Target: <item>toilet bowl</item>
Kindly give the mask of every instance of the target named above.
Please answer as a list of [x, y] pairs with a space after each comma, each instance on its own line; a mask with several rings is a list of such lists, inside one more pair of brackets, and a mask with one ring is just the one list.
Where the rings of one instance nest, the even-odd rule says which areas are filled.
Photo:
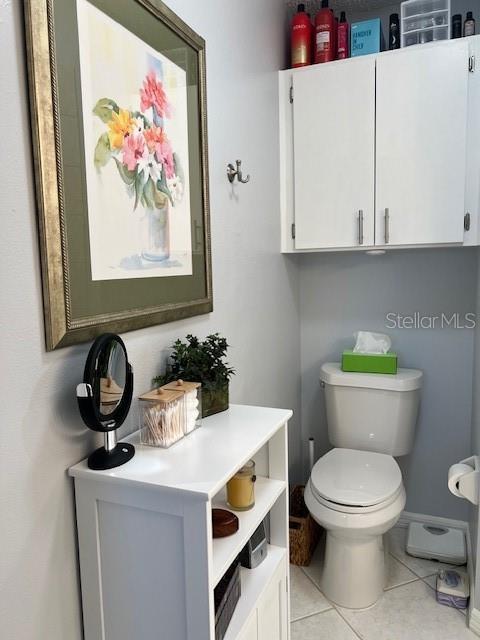
[[336, 604], [349, 608], [365, 608], [375, 603], [381, 595], [385, 586], [385, 553], [383, 537], [396, 523], [405, 505], [406, 497], [400, 469], [392, 456], [375, 452], [338, 448], [330, 451], [315, 464], [305, 490], [305, 502], [313, 518], [325, 529], [327, 534], [325, 556], [321, 579], [321, 588], [326, 597]]
[[326, 363], [321, 366], [320, 381], [324, 392], [329, 441], [334, 448], [321, 458], [314, 466], [305, 491], [305, 502], [312, 516], [327, 531], [325, 557], [321, 580], [322, 590], [331, 601], [348, 608], [365, 608], [375, 603], [382, 594], [386, 578], [383, 536], [397, 521], [405, 505], [406, 498], [400, 469], [394, 457], [407, 455], [413, 448], [423, 375], [420, 370], [399, 368], [396, 374], [375, 374], [343, 371], [340, 363]]

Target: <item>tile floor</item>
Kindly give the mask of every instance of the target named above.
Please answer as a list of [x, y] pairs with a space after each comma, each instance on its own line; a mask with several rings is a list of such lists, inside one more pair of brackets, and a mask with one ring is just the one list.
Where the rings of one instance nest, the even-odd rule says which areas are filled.
[[371, 608], [363, 610], [350, 610], [332, 604], [324, 597], [319, 588], [319, 581], [323, 558], [323, 545], [319, 545], [310, 566], [302, 568], [291, 565], [291, 609], [292, 629], [291, 640], [478, 640], [477, 636], [467, 629], [465, 613], [437, 604], [434, 593], [435, 575], [445, 564], [414, 558], [405, 553], [406, 528], [395, 527], [388, 535], [389, 557], [387, 586], [381, 600]]

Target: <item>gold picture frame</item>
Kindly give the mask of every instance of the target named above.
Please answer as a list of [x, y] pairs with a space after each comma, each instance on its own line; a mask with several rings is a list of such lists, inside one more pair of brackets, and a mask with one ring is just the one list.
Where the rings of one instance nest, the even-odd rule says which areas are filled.
[[[94, 312], [82, 313], [74, 311], [79, 288], [71, 279], [76, 268], [83, 278], [87, 269], [86, 262], [79, 267], [70, 260], [71, 241], [67, 232], [69, 223], [67, 200], [62, 162], [62, 136], [60, 106], [62, 91], [57, 65], [57, 36], [60, 25], [55, 23], [55, 11], [64, 9], [55, 3], [59, 0], [25, 0], [26, 37], [34, 159], [36, 182], [46, 341], [47, 350], [89, 340], [103, 332], [119, 333], [211, 312], [213, 307], [211, 263], [207, 131], [205, 42], [160, 0], [123, 0], [123, 14], [136, 15], [143, 11], [142, 20], [150, 19], [156, 21], [184, 46], [192, 63], [191, 75], [195, 82], [192, 120], [197, 124], [192, 136], [197, 141], [194, 168], [198, 172], [197, 219], [192, 225], [192, 242], [198, 245], [196, 268], [192, 276], [193, 282], [185, 280], [183, 299], [168, 296], [179, 288], [173, 278], [155, 278], [138, 293], [138, 280], [125, 280], [122, 286], [123, 307], [105, 311], [99, 301]], [[112, 300], [120, 289], [107, 281], [90, 294], [86, 280], [82, 292], [86, 300]], [[114, 5], [119, 0], [98, 0], [99, 4], [107, 6], [109, 1]], [[194, 289], [201, 292], [192, 298], [187, 292]], [[130, 299], [138, 300], [135, 305], [129, 306]]]

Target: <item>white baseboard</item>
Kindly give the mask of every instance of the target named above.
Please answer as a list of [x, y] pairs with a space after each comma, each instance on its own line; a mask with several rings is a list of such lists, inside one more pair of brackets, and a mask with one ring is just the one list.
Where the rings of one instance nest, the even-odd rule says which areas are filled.
[[426, 524], [458, 528], [467, 532], [469, 528], [468, 522], [464, 521], [423, 514], [414, 513], [403, 511], [396, 526], [407, 527], [412, 522], [421, 522]]
[[470, 530], [468, 522], [435, 516], [413, 513], [403, 511], [396, 526], [407, 527], [412, 522], [420, 522], [435, 526], [443, 526], [457, 528], [465, 531], [467, 552], [467, 568], [469, 577], [470, 587], [469, 622], [469, 628], [475, 633], [480, 636], [480, 610], [473, 608], [474, 598], [474, 574], [473, 569], [474, 565], [472, 557], [472, 548]]
[[479, 609], [471, 608], [469, 615], [469, 626], [470, 630], [480, 636], [480, 613]]

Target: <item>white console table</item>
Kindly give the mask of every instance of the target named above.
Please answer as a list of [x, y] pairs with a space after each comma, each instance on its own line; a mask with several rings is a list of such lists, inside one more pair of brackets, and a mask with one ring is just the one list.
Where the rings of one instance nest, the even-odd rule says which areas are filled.
[[[287, 423], [293, 412], [286, 410], [234, 405], [227, 411], [205, 419], [201, 427], [167, 450], [139, 445], [137, 433], [128, 438], [136, 447], [136, 456], [123, 466], [107, 471], [90, 471], [85, 460], [68, 471], [75, 480], [75, 487], [85, 640], [215, 640], [213, 589], [262, 520], [268, 515], [269, 544], [267, 558], [255, 569], [241, 569], [241, 596], [224, 640], [289, 640], [288, 569], [288, 490]], [[212, 540], [211, 510], [214, 505], [225, 505], [225, 484], [251, 457], [256, 461], [255, 508], [237, 513], [240, 523], [239, 532], [226, 538]]]

